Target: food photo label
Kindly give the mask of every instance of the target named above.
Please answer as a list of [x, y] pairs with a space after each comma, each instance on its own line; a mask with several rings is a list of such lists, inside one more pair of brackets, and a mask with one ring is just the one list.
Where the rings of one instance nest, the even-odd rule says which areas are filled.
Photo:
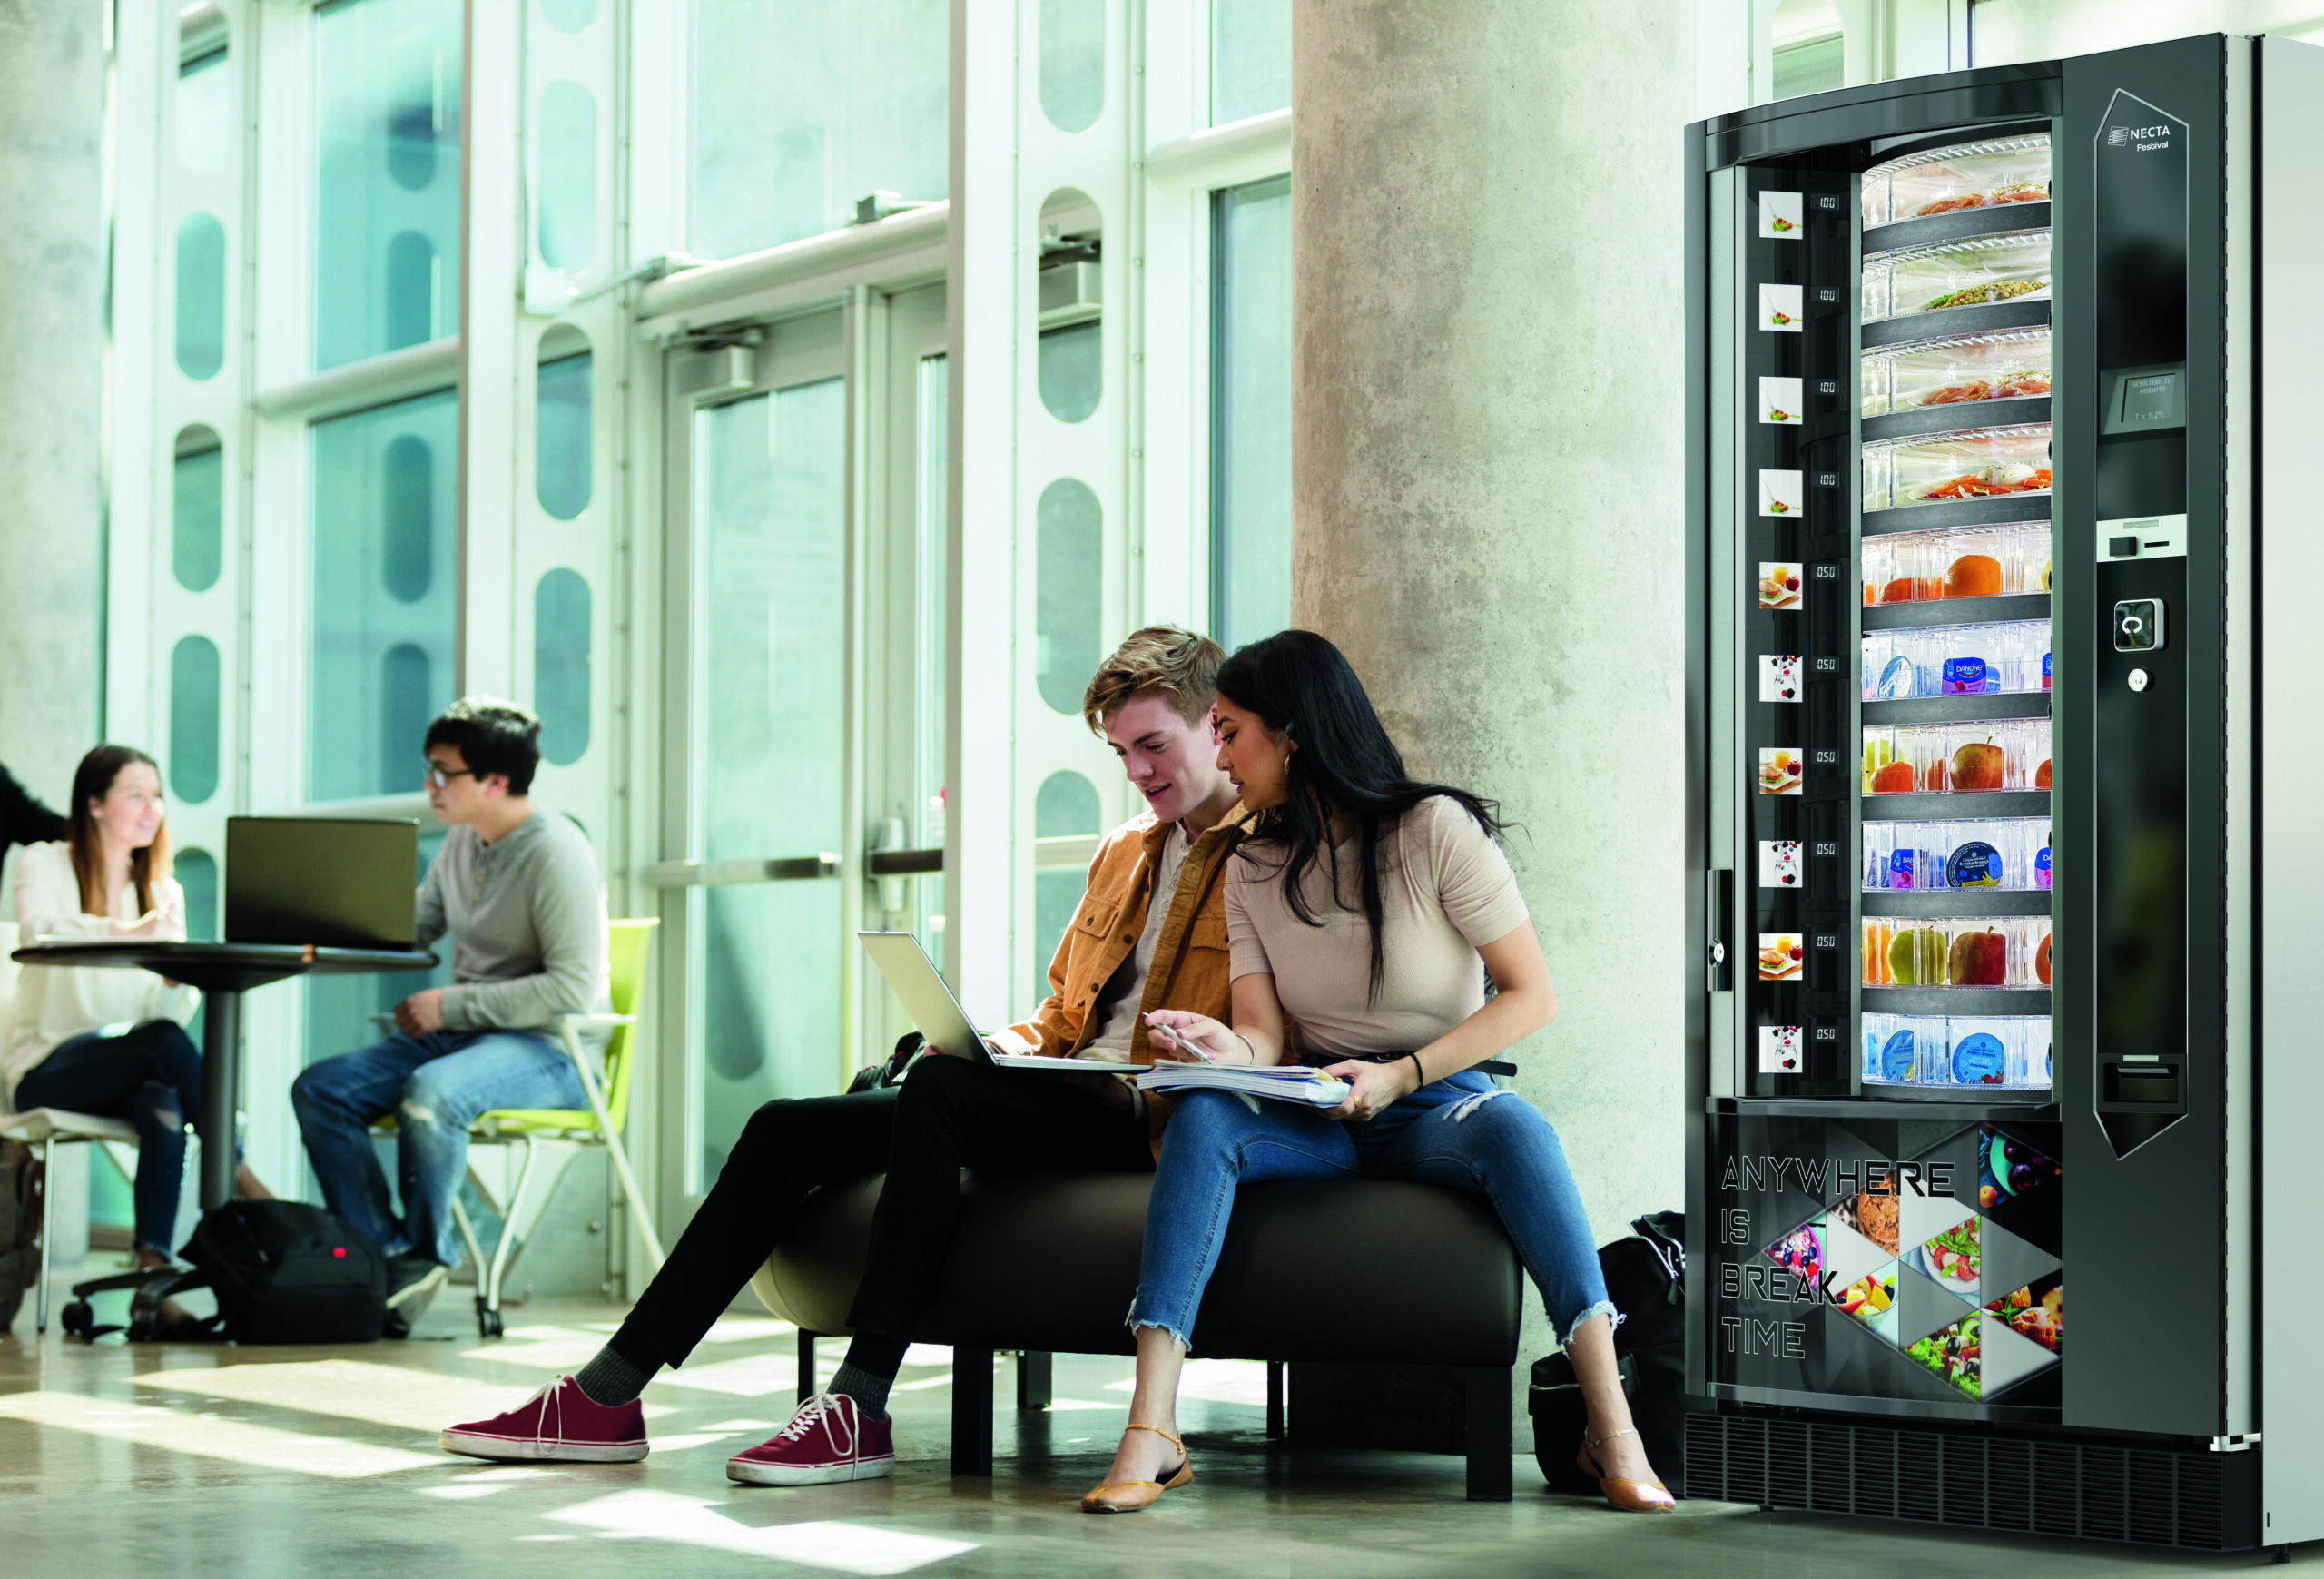
[[1797, 470], [1762, 469], [1758, 471], [1758, 513], [1763, 517], [1799, 516], [1804, 510], [1804, 472]]
[[1805, 941], [1799, 933], [1759, 933], [1758, 938], [1758, 979], [1764, 982], [1778, 982], [1797, 979], [1804, 970]]
[[1765, 888], [1798, 890], [1802, 883], [1802, 843], [1797, 840], [1758, 841], [1758, 885]]
[[1762, 329], [1780, 332], [1800, 333], [1803, 312], [1803, 291], [1801, 286], [1764, 283], [1758, 287], [1759, 307], [1759, 324]]
[[1763, 424], [1787, 425], [1799, 423], [1804, 405], [1803, 380], [1797, 378], [1763, 376], [1758, 379], [1758, 421]]
[[1760, 1026], [1758, 1030], [1758, 1070], [1759, 1073], [1798, 1073], [1802, 1067], [1802, 1028], [1797, 1026]]
[[1758, 751], [1756, 780], [1758, 794], [1765, 795], [1797, 795], [1801, 794], [1805, 758], [1802, 751], [1795, 747], [1760, 747]]
[[1801, 606], [1804, 596], [1803, 565], [1791, 562], [1761, 562], [1758, 566], [1758, 606], [1763, 610], [1795, 609]]
[[1797, 240], [1800, 238], [1804, 223], [1804, 193], [1797, 192], [1763, 191], [1759, 196], [1759, 236], [1764, 239]]
[[1802, 659], [1797, 655], [1760, 655], [1758, 658], [1759, 682], [1759, 700], [1768, 703], [1797, 703], [1800, 698], [1801, 667]]

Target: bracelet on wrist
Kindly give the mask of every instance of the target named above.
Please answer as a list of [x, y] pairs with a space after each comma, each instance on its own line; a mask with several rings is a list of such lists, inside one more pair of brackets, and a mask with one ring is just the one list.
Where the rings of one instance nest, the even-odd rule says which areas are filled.
[[1428, 1083], [1428, 1078], [1416, 1052], [1407, 1052], [1405, 1057], [1411, 1061], [1415, 1071], [1416, 1085], [1415, 1089], [1424, 1086]]

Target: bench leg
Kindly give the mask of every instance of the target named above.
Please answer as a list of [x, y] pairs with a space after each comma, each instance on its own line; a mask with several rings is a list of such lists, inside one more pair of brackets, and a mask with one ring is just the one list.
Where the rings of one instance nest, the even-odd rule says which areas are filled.
[[1270, 1360], [1265, 1363], [1266, 1394], [1265, 1436], [1269, 1439], [1281, 1439], [1285, 1434], [1285, 1362]]
[[1460, 1367], [1465, 1391], [1467, 1500], [1479, 1501], [1512, 1501], [1512, 1367]]
[[1048, 1410], [1051, 1403], [1053, 1395], [1053, 1377], [1052, 1356], [1048, 1352], [1025, 1351], [1019, 1354], [1017, 1370], [1017, 1409], [1021, 1412]]
[[797, 1402], [803, 1406], [815, 1392], [815, 1345], [817, 1334], [802, 1327], [797, 1334]]
[[952, 1475], [990, 1477], [992, 1473], [993, 1378], [994, 1350], [955, 1347], [953, 1353], [953, 1397], [951, 1463]]

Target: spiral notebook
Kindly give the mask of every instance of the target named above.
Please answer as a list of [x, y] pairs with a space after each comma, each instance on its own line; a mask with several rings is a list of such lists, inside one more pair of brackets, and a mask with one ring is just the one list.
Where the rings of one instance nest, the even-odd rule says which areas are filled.
[[1265, 1099], [1325, 1109], [1336, 1108], [1347, 1100], [1351, 1088], [1347, 1081], [1324, 1074], [1305, 1065], [1291, 1064], [1265, 1066], [1244, 1065], [1160, 1064], [1137, 1079], [1140, 1090], [1167, 1093], [1196, 1090], [1225, 1090]]

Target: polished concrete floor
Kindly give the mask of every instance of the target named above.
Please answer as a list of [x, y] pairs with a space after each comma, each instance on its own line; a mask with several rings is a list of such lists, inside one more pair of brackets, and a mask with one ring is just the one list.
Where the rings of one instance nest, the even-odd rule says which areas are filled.
[[[437, 1429], [507, 1406], [595, 1350], [619, 1315], [607, 1306], [539, 1306], [512, 1313], [505, 1341], [480, 1343], [460, 1290], [450, 1292], [406, 1342], [330, 1349], [65, 1344], [55, 1327], [35, 1344], [29, 1302], [0, 1345], [0, 1574], [14, 1579], [89, 1579], [115, 1574], [251, 1575], [487, 1573], [497, 1579], [639, 1572], [771, 1575], [1308, 1575], [1342, 1579], [1443, 1574], [1746, 1575], [1768, 1579], [2070, 1579], [2083, 1574], [2242, 1571], [2257, 1557], [2200, 1558], [1690, 1504], [1671, 1518], [1627, 1517], [1544, 1489], [1531, 1458], [1519, 1460], [1513, 1504], [1467, 1504], [1458, 1458], [1301, 1447], [1265, 1438], [1262, 1368], [1221, 1361], [1192, 1365], [1182, 1410], [1198, 1479], [1143, 1516], [1087, 1517], [1073, 1504], [1107, 1466], [1128, 1402], [1128, 1360], [1059, 1356], [1050, 1412], [1017, 1415], [1009, 1360], [996, 1377], [996, 1474], [956, 1481], [948, 1471], [950, 1354], [914, 1349], [895, 1397], [900, 1467], [891, 1480], [792, 1490], [736, 1487], [723, 1476], [725, 1456], [768, 1436], [788, 1416], [796, 1377], [789, 1327], [739, 1315], [718, 1327], [690, 1366], [648, 1390], [653, 1456], [638, 1466], [501, 1467], [441, 1455]], [[2324, 1547], [2298, 1556], [2324, 1568]]]

